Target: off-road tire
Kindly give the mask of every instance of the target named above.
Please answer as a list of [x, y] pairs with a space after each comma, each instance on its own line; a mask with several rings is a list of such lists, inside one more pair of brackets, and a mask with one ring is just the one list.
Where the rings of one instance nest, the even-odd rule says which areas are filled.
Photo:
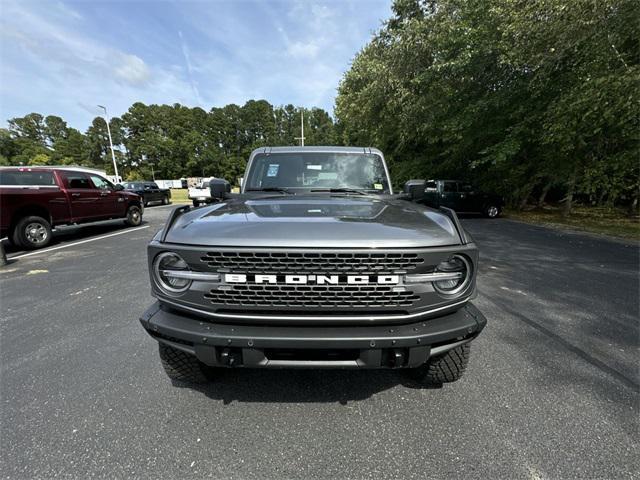
[[190, 383], [199, 384], [206, 383], [208, 379], [205, 373], [203, 364], [193, 355], [187, 353], [160, 343], [159, 346], [159, 354], [162, 365], [168, 377], [172, 380]]
[[496, 205], [492, 204], [488, 204], [485, 208], [483, 212], [486, 217], [491, 219], [498, 218], [501, 214], [501, 208]]
[[[51, 242], [52, 236], [51, 224], [45, 219], [39, 216], [28, 216], [19, 220], [15, 226], [11, 238], [14, 245], [22, 247], [26, 249], [33, 249], [42, 248], [46, 246]], [[35, 225], [37, 230], [42, 236], [42, 240], [38, 241], [34, 241], [30, 233], [29, 235], [26, 230], [30, 225]]]
[[139, 226], [142, 222], [142, 213], [140, 208], [136, 205], [130, 205], [127, 211], [125, 222], [128, 226], [133, 226], [131, 227]]
[[431, 359], [424, 365], [418, 368], [413, 371], [414, 377], [417, 381], [426, 386], [440, 386], [445, 383], [453, 382], [459, 379], [463, 374], [468, 364], [470, 356], [470, 344], [468, 343], [451, 350], [440, 356]]

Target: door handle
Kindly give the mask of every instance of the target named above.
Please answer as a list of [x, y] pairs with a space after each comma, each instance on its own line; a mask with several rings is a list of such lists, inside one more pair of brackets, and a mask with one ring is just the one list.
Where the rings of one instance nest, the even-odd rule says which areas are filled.
[[79, 193], [72, 193], [71, 196], [74, 197], [79, 197], [82, 195]]
[[109, 193], [107, 192], [101, 192], [100, 195], [101, 196], [103, 197], [109, 195]]

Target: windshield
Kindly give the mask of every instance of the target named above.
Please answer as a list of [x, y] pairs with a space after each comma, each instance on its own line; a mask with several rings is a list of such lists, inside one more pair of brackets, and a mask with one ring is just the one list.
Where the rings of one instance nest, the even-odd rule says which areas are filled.
[[266, 189], [299, 189], [310, 190], [355, 189], [375, 193], [389, 193], [389, 187], [383, 162], [380, 156], [375, 154], [314, 152], [293, 152], [291, 153], [261, 154], [255, 156], [251, 165], [246, 184], [246, 191]]

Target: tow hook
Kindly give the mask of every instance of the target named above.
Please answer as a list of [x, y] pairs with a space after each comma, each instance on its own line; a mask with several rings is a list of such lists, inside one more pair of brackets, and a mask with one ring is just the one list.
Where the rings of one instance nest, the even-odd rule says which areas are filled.
[[392, 360], [394, 368], [398, 368], [403, 366], [405, 361], [405, 354], [403, 350], [393, 350]]
[[225, 365], [232, 366], [236, 363], [236, 359], [234, 353], [228, 348], [224, 348], [221, 353], [220, 357], [221, 361], [221, 363]]

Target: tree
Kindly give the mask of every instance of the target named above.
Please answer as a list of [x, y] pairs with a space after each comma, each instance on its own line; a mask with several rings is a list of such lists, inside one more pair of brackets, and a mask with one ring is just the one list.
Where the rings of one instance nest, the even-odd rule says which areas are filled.
[[45, 131], [46, 127], [43, 116], [37, 113], [31, 113], [23, 117], [10, 119], [8, 122], [9, 126], [9, 130], [13, 136], [18, 138], [27, 139], [37, 144], [44, 145], [45, 141]]
[[50, 158], [47, 154], [39, 153], [30, 159], [28, 164], [31, 165], [36, 166], [40, 166], [49, 164]]
[[[276, 108], [265, 100], [250, 100], [242, 106], [232, 104], [206, 111], [200, 108], [190, 108], [179, 104], [169, 105], [146, 105], [137, 101], [120, 117], [110, 118], [110, 126], [116, 159], [123, 177], [128, 179], [157, 178], [180, 178], [184, 176], [214, 176], [235, 179], [243, 173], [248, 156], [254, 148], [266, 145], [296, 145], [300, 130], [300, 115], [302, 110], [291, 105]], [[113, 173], [108, 134], [105, 121], [102, 117], [95, 117], [85, 134], [67, 126], [62, 118], [51, 115], [47, 117], [34, 113], [21, 118], [11, 119], [9, 130], [0, 130], [0, 153], [10, 164], [31, 164], [34, 160], [51, 164], [74, 164], [95, 167]], [[335, 140], [333, 119], [323, 109], [305, 110], [307, 144], [333, 144]]]
[[640, 17], [640, 3], [629, 0], [590, 1], [542, 0], [522, 1], [496, 0], [395, 0], [392, 17], [361, 51], [340, 83], [336, 103], [337, 130], [345, 143], [372, 144], [386, 151], [397, 180], [413, 177], [453, 176], [468, 178], [485, 187], [501, 191], [515, 206], [523, 206], [536, 191], [543, 200], [551, 185], [565, 188], [565, 211], [570, 212], [573, 195], [595, 192], [617, 200], [637, 191], [638, 126], [637, 107], [633, 100], [638, 78], [638, 36], [634, 20]]

